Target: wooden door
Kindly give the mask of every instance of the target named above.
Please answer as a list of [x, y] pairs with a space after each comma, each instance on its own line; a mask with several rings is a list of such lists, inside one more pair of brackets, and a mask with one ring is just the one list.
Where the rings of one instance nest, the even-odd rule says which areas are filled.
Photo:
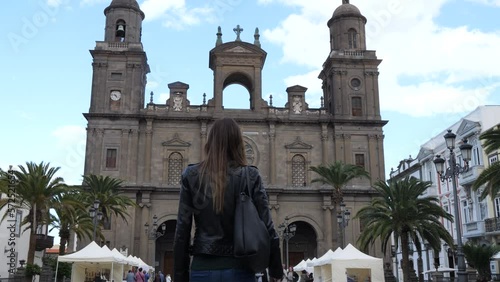
[[164, 255], [164, 259], [163, 270], [165, 275], [170, 274], [171, 277], [173, 277], [174, 261], [173, 251], [166, 251]]

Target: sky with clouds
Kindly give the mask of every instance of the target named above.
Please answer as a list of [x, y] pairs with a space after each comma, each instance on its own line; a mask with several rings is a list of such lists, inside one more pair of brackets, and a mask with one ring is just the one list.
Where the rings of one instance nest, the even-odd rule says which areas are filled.
[[[351, 0], [368, 20], [366, 28], [368, 50], [377, 50], [377, 56], [381, 59], [379, 83], [382, 117], [390, 122], [384, 127], [385, 138], [386, 170], [397, 166], [399, 161], [411, 155], [416, 156], [421, 145], [480, 105], [500, 104], [500, 29], [497, 24], [500, 13], [500, 0], [444, 0], [422, 1], [398, 0]], [[110, 0], [34, 0], [9, 2], [9, 9], [2, 9], [0, 15], [4, 23], [0, 27], [4, 72], [0, 79], [2, 96], [0, 152], [0, 167], [4, 169], [30, 161], [45, 161], [61, 168], [60, 173], [69, 184], [80, 184], [85, 150], [86, 121], [82, 114], [89, 109], [92, 70], [90, 50], [95, 47], [95, 41], [103, 40], [105, 18], [103, 12]], [[146, 92], [153, 91], [155, 103], [165, 102], [169, 83], [180, 81], [189, 84], [188, 98], [192, 104], [201, 104], [204, 92], [211, 99], [213, 74], [208, 67], [208, 53], [215, 45], [217, 27], [221, 26], [224, 42], [235, 40], [234, 27], [238, 24], [243, 27], [242, 41], [253, 42], [254, 28], [259, 27], [262, 47], [268, 54], [263, 72], [263, 99], [273, 96], [273, 105], [280, 107], [285, 105], [286, 88], [297, 84], [307, 87], [306, 98], [311, 107], [320, 107], [321, 82], [317, 77], [329, 52], [329, 31], [326, 23], [342, 0], [198, 0], [140, 0], [139, 4], [146, 15], [143, 25], [143, 44], [151, 67]], [[231, 86], [232, 94], [224, 98], [224, 106], [243, 107], [238, 96], [242, 87]]]

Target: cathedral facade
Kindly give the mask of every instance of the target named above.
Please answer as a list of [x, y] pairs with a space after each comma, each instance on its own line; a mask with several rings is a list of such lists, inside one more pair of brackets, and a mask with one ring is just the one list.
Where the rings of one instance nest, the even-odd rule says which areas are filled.
[[[213, 93], [208, 93], [201, 105], [192, 105], [189, 100], [189, 84], [182, 82], [169, 83], [170, 96], [166, 103], [156, 104], [146, 91], [146, 75], [150, 72], [147, 57], [141, 42], [142, 22], [145, 16], [135, 0], [113, 0], [104, 12], [106, 17], [104, 41], [98, 41], [91, 53], [93, 60], [92, 87], [89, 112], [84, 114], [88, 122], [84, 174], [108, 175], [124, 180], [123, 193], [137, 202], [137, 207], [130, 208], [127, 222], [114, 218], [104, 224], [107, 245], [137, 256], [167, 273], [172, 273], [173, 257], [172, 247], [177, 215], [181, 172], [188, 164], [201, 161], [205, 142], [212, 123], [220, 117], [233, 117], [240, 125], [243, 132], [248, 163], [258, 167], [265, 183], [276, 228], [286, 221], [296, 226], [295, 234], [283, 246], [283, 251], [288, 253], [289, 264], [293, 265], [305, 258], [319, 257], [329, 249], [355, 242], [363, 227], [357, 219], [351, 219], [344, 229], [339, 225], [331, 187], [310, 182], [317, 177], [308, 167], [339, 161], [364, 167], [371, 174], [371, 180], [355, 179], [344, 189], [344, 201], [346, 208], [353, 216], [362, 207], [367, 205], [375, 195], [370, 187], [373, 182], [384, 177], [383, 127], [386, 123], [380, 116], [378, 81], [378, 66], [381, 62], [374, 51], [366, 50], [365, 24], [367, 20], [355, 6], [346, 1], [336, 9], [328, 22], [330, 51], [318, 76], [323, 89], [321, 108], [310, 108], [305, 98], [306, 88], [297, 84], [287, 88], [288, 100], [285, 105], [278, 106], [262, 98], [262, 72], [267, 54], [260, 46], [258, 29], [253, 43], [243, 42], [238, 37], [235, 41], [223, 43], [219, 31], [216, 46], [209, 53], [209, 66], [214, 73]], [[224, 89], [231, 84], [239, 84], [248, 89], [249, 109], [225, 109], [223, 103]], [[373, 255], [382, 255], [376, 247], [367, 251]]]

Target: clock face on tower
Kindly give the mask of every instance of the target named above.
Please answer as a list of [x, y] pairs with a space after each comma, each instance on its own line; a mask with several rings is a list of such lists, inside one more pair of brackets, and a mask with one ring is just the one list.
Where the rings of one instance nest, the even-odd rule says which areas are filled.
[[116, 101], [120, 100], [121, 96], [121, 92], [117, 90], [113, 90], [112, 92], [111, 90], [110, 96], [111, 100]]

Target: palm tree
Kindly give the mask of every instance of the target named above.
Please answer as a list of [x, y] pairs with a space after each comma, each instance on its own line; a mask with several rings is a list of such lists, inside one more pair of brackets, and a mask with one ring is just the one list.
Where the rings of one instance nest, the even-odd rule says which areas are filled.
[[478, 274], [476, 281], [482, 282], [485, 281], [490, 281], [491, 278], [490, 261], [494, 255], [500, 251], [499, 247], [495, 245], [480, 245], [472, 243], [469, 241], [463, 246], [463, 250], [466, 258], [469, 265], [477, 270]]
[[99, 200], [99, 211], [102, 212], [103, 217], [102, 221], [109, 221], [112, 215], [119, 217], [126, 221], [127, 221], [128, 213], [127, 209], [136, 205], [129, 197], [122, 195], [121, 185], [123, 184], [123, 181], [109, 176], [95, 175], [92, 174], [83, 176], [84, 193], [81, 194], [82, 200], [88, 208], [93, 205], [94, 201]]
[[[485, 188], [480, 196], [481, 200], [485, 198], [489, 195], [494, 199], [500, 191], [500, 162], [497, 161], [489, 166], [489, 167], [482, 172], [472, 185], [472, 189], [476, 191], [482, 186], [486, 184], [486, 190]], [[484, 141], [483, 147], [486, 153], [490, 154], [497, 150], [500, 150], [500, 127], [495, 129], [489, 130], [480, 135], [480, 139]]]
[[76, 189], [75, 189], [73, 191], [65, 193], [58, 198], [58, 204], [56, 208], [54, 208], [55, 213], [52, 217], [51, 224], [51, 231], [54, 229], [58, 229], [60, 238], [59, 255], [64, 255], [66, 250], [66, 245], [70, 243], [70, 236], [73, 231], [79, 240], [86, 238], [92, 238], [93, 223], [91, 219], [84, 203], [80, 199], [81, 197], [78, 193], [82, 192]]
[[343, 201], [343, 190], [347, 183], [356, 178], [360, 177], [369, 179], [370, 177], [368, 172], [362, 167], [355, 165], [349, 164], [345, 164], [340, 161], [336, 161], [335, 163], [327, 165], [311, 166], [310, 170], [317, 173], [319, 177], [312, 180], [312, 182], [319, 182], [323, 184], [327, 184], [332, 186], [334, 190], [334, 204], [337, 205]]
[[[13, 174], [16, 179], [16, 187], [13, 196], [14, 202], [9, 202], [9, 198], [0, 199], [0, 209], [11, 205], [16, 209], [24, 209], [28, 210], [28, 214], [23, 220], [20, 226], [26, 226], [23, 232], [29, 229], [30, 231], [29, 247], [27, 261], [28, 264], [33, 264], [36, 245], [36, 232], [39, 226], [45, 225], [49, 223], [49, 210], [57, 206], [57, 198], [68, 189], [64, 182], [63, 178], [55, 176], [60, 168], [51, 167], [49, 163], [41, 162], [39, 165], [32, 162], [27, 162], [26, 166], [18, 165], [19, 170], [13, 170]], [[1, 178], [3, 183], [0, 187], [3, 193], [9, 193], [8, 189], [6, 172], [2, 172]], [[2, 220], [6, 218], [8, 213], [3, 216]]]
[[365, 249], [380, 239], [384, 254], [391, 243], [391, 238], [394, 238], [396, 247], [401, 240], [403, 278], [405, 282], [410, 281], [409, 251], [409, 243], [413, 241], [420, 250], [425, 239], [435, 251], [441, 249], [441, 239], [452, 246], [453, 239], [441, 222], [441, 218], [453, 221], [453, 216], [443, 210], [436, 197], [420, 197], [430, 186], [432, 182], [425, 182], [412, 177], [407, 177], [401, 180], [392, 181], [388, 184], [380, 180], [373, 186], [380, 196], [372, 200], [371, 204], [360, 209], [355, 217], [360, 219], [363, 224], [364, 228], [357, 242], [361, 249]]

